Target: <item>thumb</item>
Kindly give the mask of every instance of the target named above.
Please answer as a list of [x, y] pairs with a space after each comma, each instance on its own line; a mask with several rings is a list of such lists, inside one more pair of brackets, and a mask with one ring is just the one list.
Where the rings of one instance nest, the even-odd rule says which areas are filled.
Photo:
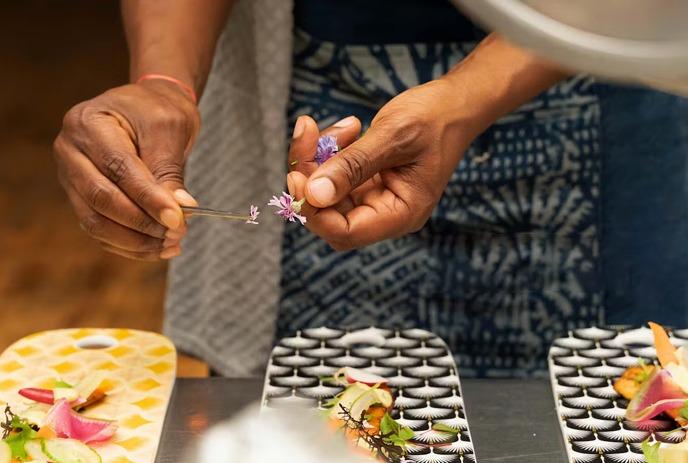
[[309, 203], [320, 208], [328, 207], [337, 203], [347, 196], [351, 191], [364, 183], [382, 170], [393, 166], [394, 162], [393, 152], [389, 147], [390, 143], [385, 130], [378, 128], [371, 127], [362, 138], [353, 143], [321, 165], [310, 177], [306, 187], [306, 198]]

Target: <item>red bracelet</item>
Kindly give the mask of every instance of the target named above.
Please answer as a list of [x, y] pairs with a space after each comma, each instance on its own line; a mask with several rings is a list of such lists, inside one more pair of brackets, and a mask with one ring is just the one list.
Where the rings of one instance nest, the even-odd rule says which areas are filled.
[[179, 87], [186, 93], [187, 93], [192, 100], [194, 104], [197, 104], [197, 96], [195, 90], [190, 86], [180, 80], [168, 75], [160, 74], [151, 73], [143, 75], [137, 79], [136, 84], [146, 80], [163, 80], [174, 83]]

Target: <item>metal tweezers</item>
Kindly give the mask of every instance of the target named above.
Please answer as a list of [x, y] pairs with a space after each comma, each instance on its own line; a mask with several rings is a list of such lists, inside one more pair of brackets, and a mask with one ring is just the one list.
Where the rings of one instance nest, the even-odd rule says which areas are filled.
[[241, 220], [243, 221], [250, 220], [250, 216], [244, 214], [244, 215], [234, 213], [225, 211], [221, 211], [208, 208], [183, 206], [181, 208], [183, 212], [187, 215], [192, 216], [204, 216], [220, 218], [232, 220]]

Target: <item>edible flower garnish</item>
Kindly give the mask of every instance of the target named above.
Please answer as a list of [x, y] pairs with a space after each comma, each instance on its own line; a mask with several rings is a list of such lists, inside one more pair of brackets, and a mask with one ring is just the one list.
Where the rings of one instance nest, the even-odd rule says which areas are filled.
[[307, 220], [305, 216], [300, 215], [301, 208], [305, 201], [305, 198], [297, 201], [289, 194], [285, 192], [283, 192], [280, 197], [275, 196], [269, 201], [268, 205], [277, 207], [279, 209], [274, 213], [287, 221], [294, 222], [298, 220], [303, 226]]
[[260, 213], [258, 209], [255, 205], [251, 205], [250, 208], [249, 215], [249, 219], [245, 222], [248, 224], [260, 224], [257, 222], [257, 218]]
[[321, 165], [335, 155], [340, 150], [337, 144], [337, 140], [335, 136], [330, 135], [326, 135], [319, 138], [316, 153], [314, 159], [318, 165]]

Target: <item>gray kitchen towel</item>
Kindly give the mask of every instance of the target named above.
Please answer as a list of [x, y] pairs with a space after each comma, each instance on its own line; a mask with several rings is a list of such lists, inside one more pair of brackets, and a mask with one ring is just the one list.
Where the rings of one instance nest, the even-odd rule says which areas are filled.
[[282, 224], [265, 206], [271, 195], [281, 192], [284, 187], [286, 170], [286, 112], [291, 74], [293, 6], [291, 0], [240, 0], [234, 7], [230, 18], [218, 43], [209, 80], [200, 104], [203, 128], [186, 167], [186, 186], [203, 206], [237, 210], [255, 204], [261, 208], [260, 226], [202, 218], [190, 218], [189, 232], [182, 244], [183, 254], [172, 262], [169, 272], [164, 330], [181, 351], [205, 359], [215, 371], [227, 376], [238, 377], [253, 376], [262, 372], [272, 347], [279, 295]]

